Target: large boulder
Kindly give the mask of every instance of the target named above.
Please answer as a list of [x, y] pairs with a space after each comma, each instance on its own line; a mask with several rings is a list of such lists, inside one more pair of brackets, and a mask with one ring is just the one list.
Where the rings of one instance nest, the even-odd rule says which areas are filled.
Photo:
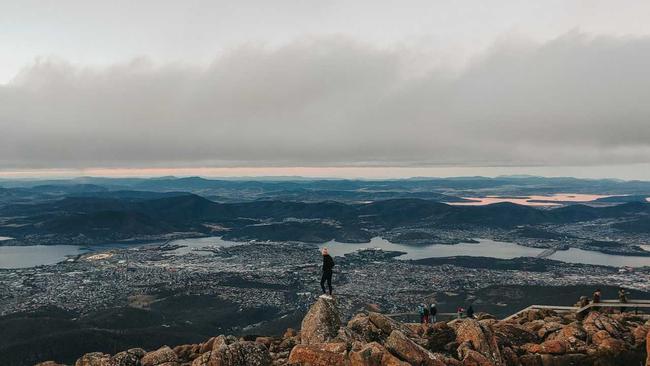
[[200, 354], [201, 344], [186, 344], [184, 345], [180, 345], [173, 348], [173, 350], [178, 356], [180, 362], [184, 362], [191, 361], [198, 357]]
[[646, 337], [648, 333], [650, 326], [643, 324], [644, 325], [639, 325], [633, 328], [632, 331], [632, 336], [634, 340], [634, 344], [638, 347], [643, 345], [646, 341]]
[[212, 343], [212, 347], [211, 350], [213, 351], [217, 351], [221, 348], [230, 344], [237, 342], [237, 339], [232, 336], [228, 336], [220, 335], [216, 337], [215, 337]]
[[438, 354], [435, 354], [427, 350], [410, 339], [399, 330], [394, 330], [387, 339], [385, 343], [385, 346], [389, 351], [400, 359], [407, 362], [411, 365], [416, 366], [446, 366], [457, 365], [460, 363], [454, 363], [455, 360], [447, 358]]
[[497, 339], [498, 343], [502, 345], [522, 345], [528, 343], [535, 343], [540, 339], [536, 333], [521, 325], [513, 322], [498, 322], [491, 327]]
[[142, 357], [141, 362], [142, 366], [157, 366], [161, 365], [170, 366], [174, 366], [178, 365], [178, 357], [174, 351], [168, 346], [163, 346], [157, 350], [147, 353]]
[[206, 366], [210, 365], [210, 358], [212, 353], [211, 351], [207, 351], [200, 355], [192, 361], [191, 366]]
[[270, 366], [272, 361], [268, 350], [264, 344], [249, 341], [241, 341], [221, 346], [217, 349], [213, 348], [210, 354], [208, 366], [239, 366], [243, 365], [252, 366]]
[[288, 363], [293, 365], [294, 364], [304, 366], [344, 366], [346, 362], [344, 353], [336, 352], [336, 350], [327, 349], [328, 347], [321, 344], [313, 344], [309, 345], [298, 345], [293, 348], [289, 356]]
[[605, 330], [612, 337], [618, 339], [623, 339], [626, 335], [631, 338], [628, 331], [623, 324], [613, 318], [599, 312], [592, 312], [583, 320], [584, 328], [590, 336], [592, 336], [601, 330]]
[[650, 332], [648, 332], [646, 338], [646, 353], [647, 355], [646, 366], [650, 366]]
[[563, 324], [559, 322], [555, 321], [546, 321], [544, 325], [538, 330], [537, 335], [538, 335], [540, 339], [545, 339], [549, 336], [553, 334], [563, 328]]
[[467, 355], [466, 348], [469, 347], [486, 357], [495, 366], [500, 366], [505, 365], [503, 358], [500, 351], [496, 337], [489, 327], [476, 320], [470, 319], [464, 319], [458, 326], [456, 330], [456, 340], [459, 345], [459, 354], [463, 354]]
[[447, 345], [455, 340], [456, 335], [454, 330], [445, 322], [438, 322], [424, 328], [423, 335], [427, 341], [427, 348], [432, 351], [436, 352], [440, 352], [444, 351]]
[[300, 332], [301, 338], [301, 344], [305, 345], [321, 343], [325, 343], [335, 338], [341, 325], [340, 317], [335, 300], [320, 297], [311, 307], [303, 319]]
[[547, 337], [546, 341], [558, 341], [563, 343], [566, 348], [566, 353], [582, 353], [586, 352], [587, 342], [587, 333], [577, 321], [564, 327]]
[[110, 366], [110, 355], [99, 352], [88, 353], [84, 355], [75, 361], [75, 366]]
[[547, 354], [563, 354], [567, 353], [568, 348], [566, 342], [559, 340], [548, 340], [538, 344], [528, 344], [523, 346], [523, 349], [530, 353]]
[[522, 321], [527, 321], [542, 320], [548, 317], [553, 317], [558, 316], [556, 312], [550, 309], [530, 309], [521, 315]]
[[111, 366], [140, 366], [140, 359], [147, 353], [143, 349], [139, 348], [135, 348], [120, 352], [111, 357], [110, 362]]
[[402, 323], [395, 320], [385, 315], [379, 313], [373, 312], [369, 312], [368, 316], [371, 322], [385, 334], [386, 336], [390, 335], [393, 331], [397, 330], [399, 331], [408, 337], [417, 337], [416, 333], [408, 327]]
[[465, 366], [495, 366], [487, 357], [476, 351], [468, 348], [463, 348], [461, 351], [461, 356], [463, 360], [462, 365]]
[[46, 361], [33, 365], [36, 366], [65, 366], [64, 364], [60, 364], [54, 361]]
[[383, 342], [390, 333], [385, 333], [373, 323], [368, 315], [361, 313], [354, 316], [347, 324], [347, 328], [357, 335], [360, 339], [367, 343], [374, 342]]
[[367, 344], [360, 350], [351, 352], [349, 356], [350, 366], [409, 366], [409, 363], [400, 360], [391, 354], [387, 349], [377, 342], [372, 342]]

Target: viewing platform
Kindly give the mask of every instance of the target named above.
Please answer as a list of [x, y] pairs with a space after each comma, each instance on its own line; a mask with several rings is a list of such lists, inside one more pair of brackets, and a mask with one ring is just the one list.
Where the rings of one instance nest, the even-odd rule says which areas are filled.
[[[622, 303], [618, 300], [601, 300], [601, 302], [595, 303], [590, 303], [584, 307], [552, 305], [531, 305], [502, 319], [503, 320], [510, 320], [530, 310], [541, 310], [543, 309], [552, 310], [559, 313], [579, 313], [586, 312], [593, 308], [597, 308], [601, 309], [606, 308], [614, 309], [626, 308], [628, 311], [650, 313], [650, 300], [629, 300], [625, 303]], [[414, 320], [419, 321], [419, 314], [416, 312], [402, 312], [400, 313], [385, 314], [388, 316], [397, 320], [409, 321]], [[458, 320], [458, 313], [436, 313], [437, 318], [450, 318], [449, 323]], [[650, 314], [643, 314], [646, 316], [650, 318]]]

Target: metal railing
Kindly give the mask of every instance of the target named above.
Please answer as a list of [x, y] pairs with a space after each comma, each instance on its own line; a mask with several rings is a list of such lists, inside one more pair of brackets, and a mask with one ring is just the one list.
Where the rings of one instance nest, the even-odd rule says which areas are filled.
[[[567, 312], [581, 313], [593, 308], [609, 308], [613, 309], [620, 308], [626, 308], [638, 312], [639, 310], [650, 309], [650, 300], [628, 300], [627, 302], [623, 303], [618, 300], [602, 300], [597, 303], [590, 303], [584, 307], [570, 306], [548, 305], [531, 305], [502, 319], [505, 321], [513, 319], [530, 310], [541, 310], [546, 309], [555, 311], [561, 313], [569, 313]], [[399, 319], [414, 320], [415, 322], [419, 322], [419, 313], [415, 312], [404, 312], [400, 313], [385, 314], [388, 316], [395, 319]], [[438, 313], [435, 315], [439, 318], [451, 317], [448, 323], [458, 321], [458, 313]]]

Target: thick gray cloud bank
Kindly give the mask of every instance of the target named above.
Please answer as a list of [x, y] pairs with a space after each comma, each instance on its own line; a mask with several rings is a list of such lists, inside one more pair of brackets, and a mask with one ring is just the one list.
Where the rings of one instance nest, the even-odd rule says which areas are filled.
[[208, 66], [177, 64], [158, 65], [143, 59], [101, 68], [89, 68], [46, 59], [24, 69], [12, 82], [0, 87], [0, 168], [52, 168], [177, 166], [228, 166], [463, 165], [582, 165], [650, 162], [650, 38], [593, 37], [573, 32], [543, 44], [520, 41], [502, 41], [460, 71], [436, 66], [435, 56], [407, 46], [380, 48], [338, 37], [304, 39], [276, 48], [253, 45], [227, 50]]

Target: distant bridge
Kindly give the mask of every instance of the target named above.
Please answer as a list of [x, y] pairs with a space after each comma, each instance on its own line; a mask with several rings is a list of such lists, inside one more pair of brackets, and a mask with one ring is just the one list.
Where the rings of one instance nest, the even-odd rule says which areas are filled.
[[551, 247], [553, 248], [548, 248], [543, 251], [536, 256], [538, 258], [546, 258], [556, 253], [558, 249], [555, 247]]

